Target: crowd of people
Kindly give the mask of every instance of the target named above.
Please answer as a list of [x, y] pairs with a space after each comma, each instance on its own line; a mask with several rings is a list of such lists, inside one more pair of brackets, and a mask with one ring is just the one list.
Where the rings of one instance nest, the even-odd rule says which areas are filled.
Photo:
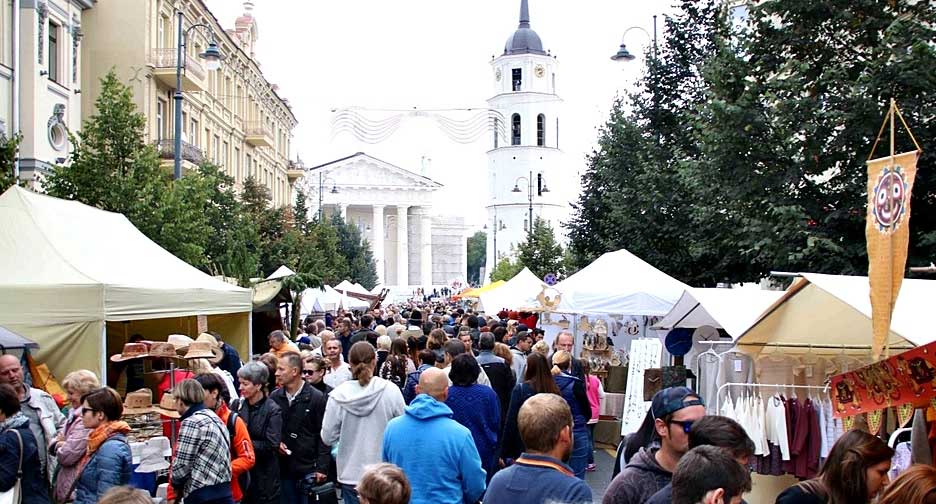
[[[594, 432], [604, 392], [585, 361], [574, 358], [574, 334], [564, 330], [547, 346], [541, 331], [520, 322], [468, 312], [450, 306], [425, 304], [353, 314], [342, 312], [307, 318], [294, 341], [283, 330], [269, 333], [269, 351], [245, 361], [218, 334], [204, 335], [206, 342], [214, 341], [220, 358], [193, 364], [166, 393], [171, 397], [178, 426], [168, 477], [168, 501], [189, 504], [330, 502], [351, 504], [556, 502], [574, 504], [594, 502], [585, 474], [594, 469]], [[20, 482], [24, 503], [143, 503], [148, 497], [128, 487], [133, 464], [121, 396], [89, 370], [75, 370], [61, 381], [70, 405], [64, 415], [50, 395], [26, 385], [21, 360], [5, 354], [0, 357], [0, 493]], [[749, 435], [733, 419], [705, 414], [703, 399], [688, 387], [659, 390], [639, 431], [628, 437], [619, 452], [614, 476], [603, 497], [603, 504], [738, 504], [753, 487], [749, 468], [755, 449]], [[776, 504], [842, 504], [881, 503], [936, 504], [936, 468], [916, 465], [890, 483], [886, 477], [893, 451], [878, 437], [853, 429], [833, 446], [817, 477], [788, 488], [776, 500]]]

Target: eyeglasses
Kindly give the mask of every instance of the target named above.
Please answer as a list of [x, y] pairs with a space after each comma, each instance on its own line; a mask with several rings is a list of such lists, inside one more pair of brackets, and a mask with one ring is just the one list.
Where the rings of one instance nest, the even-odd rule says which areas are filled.
[[99, 410], [93, 408], [87, 407], [83, 407], [82, 410], [82, 414], [88, 413], [89, 412], [93, 414], [94, 413], [98, 412]]
[[694, 420], [688, 420], [682, 421], [674, 420], [670, 420], [669, 424], [676, 424], [681, 426], [685, 434], [689, 434], [691, 430]]
[[310, 376], [321, 370], [317, 370], [303, 369], [302, 371], [302, 375], [306, 376]]

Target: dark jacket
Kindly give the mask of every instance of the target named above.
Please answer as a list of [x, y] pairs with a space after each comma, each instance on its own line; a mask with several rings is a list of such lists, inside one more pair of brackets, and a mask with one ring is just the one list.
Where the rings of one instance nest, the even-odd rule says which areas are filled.
[[560, 373], [554, 377], [556, 384], [559, 389], [561, 394], [569, 405], [572, 413], [574, 424], [574, 428], [578, 429], [585, 428], [588, 420], [591, 418], [591, 407], [588, 399], [583, 381], [573, 376], [564, 373]]
[[536, 394], [535, 390], [528, 383], [522, 382], [516, 385], [511, 394], [501, 445], [502, 449], [501, 456], [504, 458], [517, 458], [526, 449], [520, 437], [517, 420], [519, 409], [526, 400]]
[[660, 467], [655, 458], [655, 451], [643, 447], [613, 480], [606, 490], [602, 504], [643, 504], [658, 491], [671, 482], [673, 474]]
[[116, 434], [105, 441], [89, 460], [80, 473], [74, 496], [74, 504], [95, 504], [105, 492], [115, 486], [125, 485], [129, 482], [131, 475], [132, 453], [126, 437], [122, 434]]
[[[23, 445], [23, 473], [22, 484], [23, 502], [30, 504], [44, 504], [51, 503], [47, 482], [41, 468], [36, 440], [26, 424], [15, 430], [21, 434]], [[19, 442], [15, 433], [8, 430], [0, 433], [0, 493], [12, 489], [16, 482], [20, 453]]]
[[221, 369], [227, 371], [236, 379], [237, 373], [241, 366], [241, 359], [236, 349], [227, 343], [222, 344], [223, 357], [217, 366]]
[[[481, 367], [490, 380], [491, 386], [497, 396], [499, 401], [500, 411], [505, 413], [509, 406], [511, 393], [516, 383], [516, 381], [511, 369], [499, 356], [496, 361], [485, 361], [484, 357], [486, 352], [482, 351], [478, 359]], [[501, 427], [506, 421], [506, 416], [502, 413], [501, 416]]]
[[591, 489], [586, 482], [575, 477], [567, 465], [556, 459], [542, 455], [525, 454], [521, 460], [494, 475], [484, 496], [484, 504], [506, 504], [556, 502], [572, 504], [588, 504], [593, 503]]
[[270, 399], [276, 402], [282, 412], [282, 441], [292, 453], [291, 455], [280, 455], [280, 470], [285, 479], [301, 479], [314, 472], [327, 473], [331, 448], [322, 442], [320, 435], [327, 399], [324, 393], [304, 383], [291, 405], [286, 395], [285, 387], [279, 388], [270, 395]]
[[278, 504], [280, 499], [280, 473], [278, 457], [278, 450], [281, 439], [283, 419], [282, 412], [277, 403], [265, 397], [253, 407], [249, 406], [248, 401], [241, 399], [233, 405], [232, 410], [237, 412], [239, 416], [247, 425], [256, 458], [256, 463], [250, 471], [250, 485], [244, 495], [243, 504]]
[[334, 388], [328, 385], [323, 380], [318, 383], [311, 386], [324, 394], [327, 398], [330, 393]]

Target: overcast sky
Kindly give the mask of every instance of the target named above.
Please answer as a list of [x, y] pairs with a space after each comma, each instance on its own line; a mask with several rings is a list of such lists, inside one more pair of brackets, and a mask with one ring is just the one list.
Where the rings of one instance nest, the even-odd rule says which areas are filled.
[[[469, 145], [454, 143], [427, 118], [406, 118], [395, 135], [380, 144], [366, 144], [346, 133], [332, 134], [332, 109], [345, 107], [386, 108], [452, 108], [483, 107], [493, 93], [492, 56], [501, 56], [506, 39], [517, 28], [520, 0], [478, 0], [459, 2], [448, 0], [255, 0], [254, 16], [258, 24], [257, 58], [267, 79], [278, 85], [280, 95], [288, 99], [299, 122], [293, 136], [292, 157], [299, 156], [308, 167], [361, 151], [419, 173], [423, 156], [432, 159], [427, 175], [446, 186], [435, 195], [434, 206], [437, 213], [463, 216], [474, 229], [484, 225], [487, 188], [485, 181], [490, 134]], [[557, 91], [563, 100], [560, 146], [565, 153], [564, 180], [547, 182], [571, 201], [578, 195], [578, 177], [615, 96], [630, 88], [641, 72], [642, 59], [627, 63], [610, 61], [626, 28], [637, 25], [652, 33], [652, 15], [673, 12], [668, 1], [530, 0], [531, 27], [540, 35], [545, 47], [558, 57]], [[206, 0], [224, 27], [230, 28], [244, 9], [240, 0]], [[625, 41], [631, 51], [640, 57], [649, 46], [649, 37], [638, 30], [630, 30]], [[662, 41], [663, 21], [658, 19], [659, 36]]]

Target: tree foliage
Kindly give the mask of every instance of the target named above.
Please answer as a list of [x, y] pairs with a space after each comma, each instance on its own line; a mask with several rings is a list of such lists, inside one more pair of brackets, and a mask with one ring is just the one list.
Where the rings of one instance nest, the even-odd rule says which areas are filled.
[[0, 137], [0, 194], [16, 183], [14, 165], [18, 159], [19, 147], [22, 137], [19, 133], [11, 137], [4, 136]]
[[500, 259], [496, 264], [493, 270], [490, 274], [490, 278], [492, 282], [503, 281], [509, 280], [521, 271], [522, 271], [524, 266], [518, 259], [508, 256]]
[[357, 226], [348, 222], [336, 213], [330, 218], [330, 225], [337, 232], [340, 253], [347, 260], [348, 268], [348, 277], [352, 282], [356, 282], [368, 289], [374, 288], [378, 281], [375, 262], [369, 242], [361, 236], [361, 232]]
[[[583, 192], [568, 230], [578, 264], [583, 265], [604, 252], [623, 247], [691, 285], [711, 285], [717, 282], [753, 280], [772, 270], [862, 274], [868, 270], [864, 237], [867, 159], [890, 98], [895, 97], [923, 149], [914, 191], [909, 264], [930, 262], [936, 255], [936, 173], [927, 169], [936, 157], [936, 123], [930, 119], [936, 106], [935, 6], [926, 2], [857, 0], [760, 2], [752, 8], [746, 22], [733, 24], [721, 1], [684, 1], [668, 23], [659, 61], [651, 59], [637, 92], [616, 102], [583, 178]], [[905, 135], [898, 135], [897, 152], [913, 148]], [[886, 156], [886, 143], [876, 153]]]
[[480, 270], [486, 263], [486, 255], [487, 235], [482, 230], [467, 238], [467, 267], [466, 278], [469, 283], [474, 284], [479, 284], [481, 280], [480, 275]]
[[564, 252], [562, 246], [557, 242], [552, 227], [540, 217], [535, 217], [534, 225], [526, 240], [517, 246], [517, 256], [520, 264], [530, 269], [532, 273], [542, 280], [549, 273], [560, 276], [564, 273]]

